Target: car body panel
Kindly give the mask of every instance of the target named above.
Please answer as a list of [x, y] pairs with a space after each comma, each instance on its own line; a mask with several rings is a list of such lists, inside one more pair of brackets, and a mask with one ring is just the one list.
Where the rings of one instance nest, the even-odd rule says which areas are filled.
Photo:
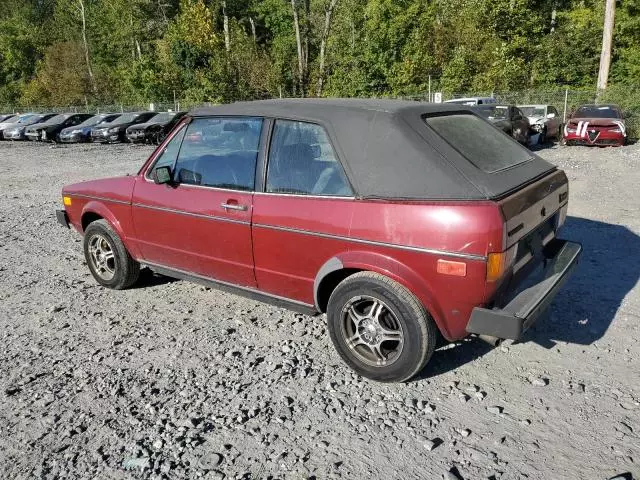
[[[130, 112], [128, 113], [124, 113], [119, 117], [110, 123], [106, 123], [96, 126], [91, 129], [91, 141], [101, 143], [108, 143], [112, 142], [125, 141], [126, 137], [126, 129], [132, 125], [143, 123], [147, 121], [157, 114], [154, 112]], [[130, 115], [136, 115], [132, 119]]]
[[[323, 285], [335, 272], [365, 270], [379, 273], [399, 282], [415, 295], [433, 317], [443, 335], [450, 340], [464, 338], [473, 310], [479, 307], [491, 308], [527, 271], [514, 263], [506, 267], [503, 275], [495, 281], [487, 279], [488, 257], [516, 249], [526, 267], [528, 256], [535, 259], [543, 245], [554, 239], [566, 213], [568, 190], [566, 175], [555, 168], [499, 199], [456, 201], [374, 199], [357, 196], [339, 196], [268, 193], [265, 187], [268, 157], [266, 149], [273, 122], [265, 115], [256, 176], [257, 191], [253, 192], [178, 183], [157, 184], [146, 174], [172, 137], [167, 138], [147, 160], [136, 176], [86, 182], [65, 187], [63, 194], [72, 196], [72, 205], [67, 207], [68, 220], [81, 233], [83, 214], [101, 215], [113, 225], [133, 257], [144, 264], [233, 285], [320, 310], [326, 305], [326, 298], [321, 298]], [[463, 269], [454, 274], [440, 270], [440, 264], [453, 264]], [[335, 150], [343, 154], [333, 130], [331, 137]], [[183, 123], [189, 123], [192, 117], [186, 117], [174, 130], [173, 136]], [[199, 111], [195, 118], [208, 115]], [[242, 209], [229, 209], [228, 204]]]
[[546, 132], [546, 138], [553, 137], [560, 140], [562, 136], [562, 119], [554, 106], [542, 104], [532, 104], [528, 105], [519, 105], [518, 108], [526, 114], [532, 130], [536, 133]]
[[122, 114], [114, 113], [106, 113], [102, 114], [98, 114], [90, 117], [81, 123], [70, 127], [66, 127], [61, 130], [58, 137], [60, 142], [65, 143], [77, 143], [90, 141], [91, 129], [99, 125], [111, 122], [117, 119]]
[[[474, 108], [478, 113], [491, 122], [495, 126], [514, 138], [519, 142], [526, 145], [529, 141], [530, 133], [530, 124], [528, 119], [515, 105], [490, 104], [492, 105], [480, 105]], [[500, 112], [505, 115], [494, 115], [495, 112]]]
[[[596, 146], [621, 146], [625, 144], [627, 140], [627, 134], [626, 127], [623, 116], [619, 108], [615, 105], [582, 105], [565, 125], [563, 138], [566, 144], [571, 145]], [[589, 115], [581, 114], [582, 109], [587, 109]], [[603, 111], [602, 115], [597, 115], [597, 111]]]
[[173, 117], [168, 120], [158, 121], [156, 117], [152, 117], [149, 121], [142, 123], [132, 125], [126, 129], [126, 134], [127, 140], [133, 143], [147, 142], [160, 143], [177, 123], [188, 113], [185, 111], [183, 112], [162, 112], [158, 113], [157, 117], [161, 117], [165, 113], [174, 113]]
[[[158, 185], [141, 177], [136, 184], [133, 199], [133, 218], [138, 246], [143, 260], [203, 275], [212, 276], [220, 280], [248, 287], [256, 286], [253, 268], [251, 233], [252, 193], [234, 191], [189, 185]], [[227, 210], [221, 205], [233, 202], [247, 207], [246, 211]]]

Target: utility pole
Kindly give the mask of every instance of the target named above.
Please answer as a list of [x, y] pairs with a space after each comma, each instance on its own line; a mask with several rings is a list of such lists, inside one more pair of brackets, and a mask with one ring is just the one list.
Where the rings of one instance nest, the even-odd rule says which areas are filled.
[[616, 0], [606, 0], [606, 7], [605, 14], [601, 56], [600, 63], [597, 87], [597, 96], [598, 98], [607, 87], [609, 72], [611, 61], [611, 56], [615, 15]]

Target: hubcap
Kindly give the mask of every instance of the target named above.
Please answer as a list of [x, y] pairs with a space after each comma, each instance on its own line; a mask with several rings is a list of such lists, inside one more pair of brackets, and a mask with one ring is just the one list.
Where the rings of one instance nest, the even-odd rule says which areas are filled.
[[101, 278], [106, 281], [113, 279], [115, 272], [115, 260], [113, 251], [111, 245], [103, 235], [99, 234], [95, 234], [90, 238], [88, 247], [90, 260], [94, 270], [98, 275]]
[[376, 298], [368, 296], [357, 296], [348, 301], [342, 309], [342, 333], [348, 346], [356, 357], [361, 361], [371, 366], [387, 366], [395, 362], [401, 354], [404, 341], [404, 334], [400, 323], [390, 308], [383, 302]]

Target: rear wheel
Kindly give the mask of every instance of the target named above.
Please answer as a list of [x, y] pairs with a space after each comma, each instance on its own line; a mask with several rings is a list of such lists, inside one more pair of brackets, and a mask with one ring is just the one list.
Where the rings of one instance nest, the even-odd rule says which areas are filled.
[[397, 282], [378, 274], [370, 272], [360, 272], [349, 277], [339, 284], [333, 292], [328, 302], [327, 313], [329, 333], [337, 351], [345, 362], [360, 375], [377, 381], [388, 382], [401, 382], [410, 379], [422, 369], [433, 353], [437, 339], [437, 327], [430, 316], [414, 295]]
[[118, 235], [106, 221], [101, 219], [93, 222], [86, 228], [84, 235], [84, 252], [87, 263], [92, 274], [98, 283], [106, 287], [118, 290], [128, 288], [138, 280], [141, 265], [130, 256]]

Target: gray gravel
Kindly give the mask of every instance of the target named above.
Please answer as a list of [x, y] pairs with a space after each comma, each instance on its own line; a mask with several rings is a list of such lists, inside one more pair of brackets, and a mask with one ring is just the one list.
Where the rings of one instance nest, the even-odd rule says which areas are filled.
[[547, 315], [517, 344], [508, 343], [494, 349], [474, 339], [441, 347], [419, 378], [405, 385], [384, 385], [362, 380], [344, 366], [331, 346], [323, 318], [311, 318], [188, 283], [147, 275], [139, 288], [121, 292], [103, 289], [93, 281], [83, 260], [79, 236], [56, 225], [54, 215], [64, 183], [135, 171], [150, 152], [149, 147], [117, 146], [51, 146], [0, 142], [0, 475], [4, 478], [173, 478], [323, 478], [606, 479], [629, 472], [639, 479], [640, 465], [640, 296], [638, 286], [640, 247], [640, 144], [619, 149], [547, 148], [538, 153], [565, 169], [571, 180], [570, 216], [564, 235], [584, 242], [584, 260]]

